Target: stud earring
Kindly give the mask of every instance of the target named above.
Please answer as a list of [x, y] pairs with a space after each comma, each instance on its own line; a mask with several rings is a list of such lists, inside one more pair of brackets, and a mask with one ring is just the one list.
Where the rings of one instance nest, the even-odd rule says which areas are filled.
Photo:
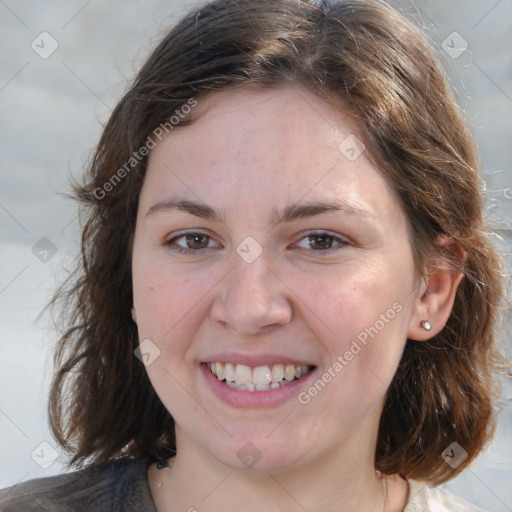
[[428, 320], [424, 320], [420, 322], [420, 326], [426, 330], [429, 331], [431, 330], [431, 325]]

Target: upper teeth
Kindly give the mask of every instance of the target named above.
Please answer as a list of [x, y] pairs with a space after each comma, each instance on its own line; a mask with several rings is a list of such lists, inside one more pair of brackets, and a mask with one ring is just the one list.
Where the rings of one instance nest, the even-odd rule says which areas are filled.
[[262, 390], [277, 387], [281, 384], [289, 382], [306, 374], [310, 369], [308, 365], [280, 364], [259, 366], [252, 368], [242, 364], [237, 364], [217, 362], [212, 362], [207, 364], [212, 374], [216, 376], [218, 380], [226, 380], [227, 383], [233, 383], [237, 385], [254, 386]]

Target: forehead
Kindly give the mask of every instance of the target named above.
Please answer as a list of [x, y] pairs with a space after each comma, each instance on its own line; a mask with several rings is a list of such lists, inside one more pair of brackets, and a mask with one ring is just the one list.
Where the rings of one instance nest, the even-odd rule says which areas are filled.
[[368, 159], [357, 124], [337, 106], [328, 103], [307, 90], [297, 87], [286, 86], [275, 89], [260, 90], [246, 89], [215, 92], [200, 101], [191, 124], [170, 133], [151, 151], [144, 190], [151, 192], [153, 201], [163, 200], [170, 193], [191, 198], [222, 203], [228, 198], [242, 208], [247, 208], [249, 199], [260, 208], [267, 206], [274, 209], [276, 202], [293, 203], [303, 199], [318, 200], [340, 198], [356, 206], [364, 206], [374, 209], [380, 205], [384, 210], [398, 206], [387, 183]]
[[[338, 147], [339, 142], [350, 135], [361, 137], [355, 121], [342, 111], [339, 102], [331, 105], [304, 88], [297, 86], [281, 86], [264, 90], [248, 87], [211, 93], [199, 101], [198, 107], [193, 111], [195, 121], [190, 125], [169, 135], [169, 146], [195, 145], [196, 153], [187, 156], [194, 158], [209, 158], [214, 161], [221, 159], [249, 160], [257, 156], [260, 161], [275, 159], [300, 162], [306, 156], [317, 160], [320, 153], [326, 156], [325, 151], [327, 147]], [[202, 135], [203, 139], [196, 139]]]

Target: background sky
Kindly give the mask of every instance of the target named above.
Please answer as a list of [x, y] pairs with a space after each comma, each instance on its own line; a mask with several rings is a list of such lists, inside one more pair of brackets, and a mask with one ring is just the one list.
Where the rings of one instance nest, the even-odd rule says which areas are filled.
[[[136, 1], [80, 0], [56, 1], [0, 0], [0, 114], [2, 122], [0, 141], [1, 168], [0, 205], [0, 230], [2, 246], [0, 259], [0, 487], [65, 471], [66, 456], [57, 449], [47, 427], [46, 404], [52, 369], [51, 351], [56, 339], [48, 317], [37, 318], [64, 274], [62, 269], [77, 256], [80, 231], [74, 203], [65, 197], [70, 176], [79, 176], [89, 160], [103, 124], [146, 55], [166, 29], [195, 4], [189, 1]], [[467, 115], [480, 150], [487, 186], [488, 216], [510, 270], [512, 200], [512, 0], [420, 0], [413, 2], [405, 0], [391, 3], [406, 10], [426, 32], [440, 55]], [[503, 406], [497, 413], [498, 428], [495, 440], [468, 471], [447, 486], [490, 512], [512, 511], [512, 408]], [[510, 330], [505, 338], [510, 348]]]

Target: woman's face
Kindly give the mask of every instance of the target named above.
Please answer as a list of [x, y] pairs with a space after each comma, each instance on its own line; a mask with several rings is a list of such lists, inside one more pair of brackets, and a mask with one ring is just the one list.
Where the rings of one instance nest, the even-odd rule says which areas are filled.
[[368, 160], [352, 120], [306, 90], [284, 87], [265, 91], [242, 90], [212, 94], [198, 105], [202, 115], [189, 126], [174, 130], [152, 150], [140, 198], [133, 252], [134, 309], [148, 375], [160, 399], [176, 421], [178, 452], [186, 446], [229, 466], [271, 469], [297, 467], [362, 445], [360, 456], [372, 459], [384, 395], [399, 363], [419, 293], [405, 215], [384, 179]]

